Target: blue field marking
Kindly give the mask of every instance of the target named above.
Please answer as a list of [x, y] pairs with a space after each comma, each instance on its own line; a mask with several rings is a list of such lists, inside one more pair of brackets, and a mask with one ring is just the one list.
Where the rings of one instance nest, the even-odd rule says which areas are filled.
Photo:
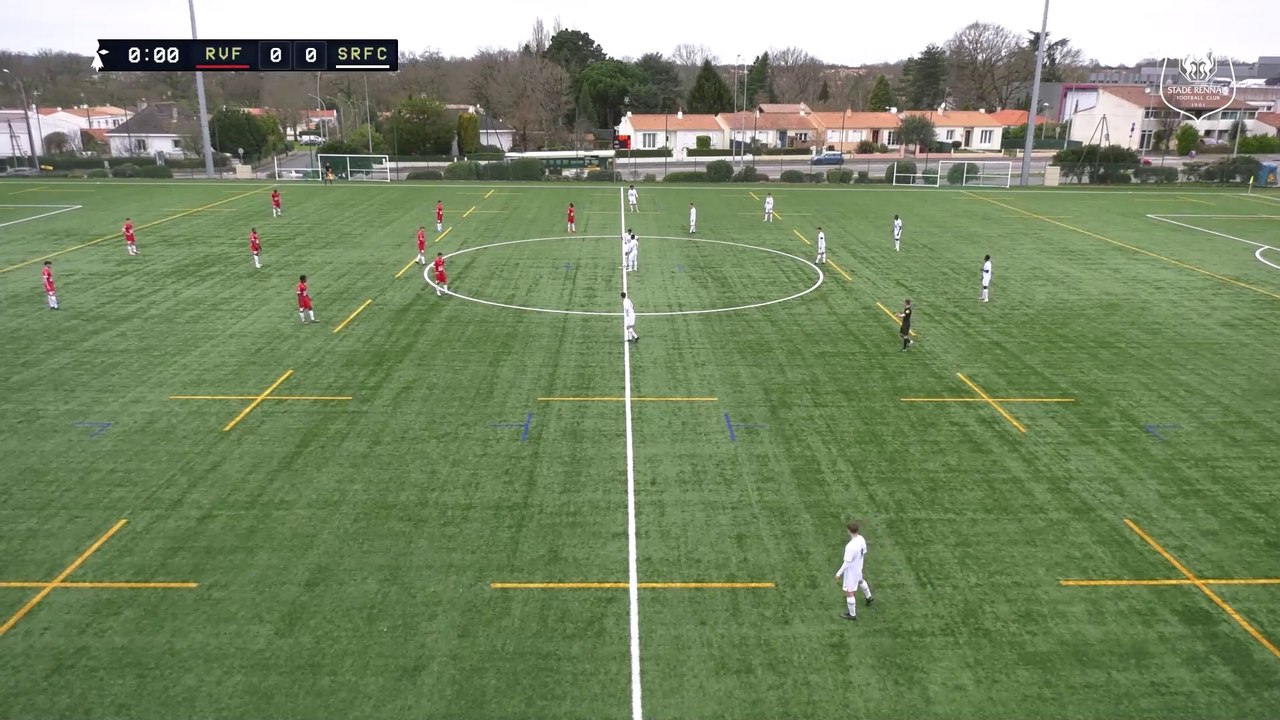
[[1160, 430], [1176, 430], [1181, 429], [1181, 426], [1176, 424], [1144, 424], [1143, 429], [1154, 437], [1160, 442], [1164, 442], [1168, 439], [1161, 434]]
[[73, 426], [80, 427], [91, 427], [96, 428], [88, 437], [93, 438], [101, 435], [114, 424], [111, 422], [104, 422], [82, 421], [80, 422], [73, 423]]
[[531, 423], [533, 416], [533, 412], [528, 412], [523, 423], [496, 423], [490, 424], [490, 428], [512, 429], [517, 428], [521, 428], [520, 442], [522, 443], [527, 441], [528, 436]]
[[728, 433], [730, 442], [736, 442], [736, 430], [763, 429], [768, 429], [768, 424], [750, 423], [732, 423], [728, 413], [724, 413], [723, 417]]

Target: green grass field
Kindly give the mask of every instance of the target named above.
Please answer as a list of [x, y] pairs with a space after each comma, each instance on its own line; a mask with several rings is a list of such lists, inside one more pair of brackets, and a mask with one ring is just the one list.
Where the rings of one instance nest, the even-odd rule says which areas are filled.
[[[641, 187], [641, 212], [624, 218], [640, 237], [639, 271], [625, 277], [640, 316], [638, 345], [624, 345], [619, 319], [619, 189], [601, 186], [282, 185], [285, 217], [273, 220], [264, 184], [0, 183], [0, 458], [0, 718], [634, 718], [633, 671], [639, 672], [643, 718], [1275, 718], [1280, 696], [1280, 275], [1253, 243], [1280, 245], [1280, 197], [1216, 193], [808, 188], [773, 186], [780, 219], [761, 223], [762, 186]], [[862, 523], [870, 548], [865, 570], [878, 601], [847, 623], [835, 573], [851, 519]], [[451, 291], [496, 305], [438, 296], [410, 261], [418, 225], [428, 224], [430, 251], [448, 253]], [[907, 295], [916, 302], [917, 345], [903, 353], [892, 316]], [[293, 304], [298, 274], [308, 274], [319, 323], [301, 325]], [[38, 262], [51, 254], [62, 310], [45, 308]], [[811, 264], [817, 225], [827, 232], [830, 260], [818, 286]], [[995, 268], [991, 303], [978, 303], [979, 264], [989, 252]], [[142, 255], [127, 257], [117, 230], [131, 215]], [[1067, 579], [1177, 581], [1182, 584], [1063, 586]], [[264, 268], [254, 270], [245, 240], [251, 225], [262, 235]], [[491, 583], [610, 583], [603, 587], [494, 588]], [[431, 209], [443, 199], [449, 232], [436, 243]], [[892, 252], [892, 214], [904, 218], [903, 252]], [[686, 235], [688, 203], [699, 205], [698, 243]], [[578, 235], [565, 237], [564, 207], [579, 207]], [[663, 587], [669, 583], [762, 583], [766, 587]], [[195, 586], [103, 586], [96, 583], [191, 583]], [[630, 560], [641, 584], [631, 605]]]

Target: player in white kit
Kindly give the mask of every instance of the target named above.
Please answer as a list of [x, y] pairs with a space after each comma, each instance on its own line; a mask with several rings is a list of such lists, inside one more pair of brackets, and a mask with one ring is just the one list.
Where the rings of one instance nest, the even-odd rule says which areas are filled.
[[630, 211], [634, 212], [638, 212], [638, 193], [633, 184], [628, 188], [627, 197]]
[[826, 239], [821, 227], [818, 227], [817, 238], [816, 236], [817, 248], [817, 256], [815, 260], [815, 264], [824, 264], [826, 261]]
[[774, 200], [771, 193], [766, 195], [764, 202], [764, 222], [772, 222], [774, 218]]
[[836, 580], [840, 583], [845, 594], [847, 611], [841, 617], [847, 620], [856, 620], [856, 591], [861, 589], [868, 607], [874, 602], [869, 586], [863, 577], [863, 561], [867, 551], [867, 543], [859, 533], [859, 526], [855, 523], [850, 523], [847, 527], [850, 539], [845, 548], [842, 565], [835, 575]]
[[638, 336], [635, 331], [636, 315], [634, 307], [631, 300], [627, 297], [627, 293], [623, 292], [621, 294], [623, 305], [624, 327], [627, 341], [634, 342], [638, 342]]
[[627, 271], [636, 271], [638, 268], [638, 238], [634, 232], [628, 230], [628, 234], [624, 244], [624, 266]]
[[985, 255], [981, 271], [981, 291], [980, 300], [983, 302], [989, 302], [989, 289], [992, 273], [991, 255]]
[[899, 251], [900, 247], [900, 242], [902, 231], [902, 222], [898, 215], [895, 213], [893, 223], [893, 234], [895, 251]]
[[696, 231], [697, 210], [693, 203], [690, 203], [689, 210], [689, 233], [693, 235]]

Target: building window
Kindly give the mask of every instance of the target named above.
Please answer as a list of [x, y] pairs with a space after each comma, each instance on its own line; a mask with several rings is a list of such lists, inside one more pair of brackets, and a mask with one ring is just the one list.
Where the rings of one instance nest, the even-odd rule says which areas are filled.
[[884, 145], [892, 147], [898, 145], [896, 130], [886, 130], [884, 133], [883, 139]]
[[653, 132], [649, 132], [647, 133], [642, 133], [641, 138], [641, 149], [655, 149], [657, 146], [657, 133]]
[[172, 140], [172, 145], [174, 150], [182, 150], [182, 141], [179, 137]]
[[1153, 144], [1153, 135], [1154, 131], [1150, 130], [1143, 130], [1140, 132], [1139, 145], [1139, 149], [1148, 150], [1152, 148]]
[[1256, 120], [1258, 112], [1252, 110], [1244, 112], [1244, 119], [1251, 120]]
[[979, 144], [986, 145], [992, 143], [994, 131], [989, 129], [980, 131]]
[[827, 130], [827, 143], [843, 142], [843, 138], [840, 137], [840, 130]]
[[955, 138], [955, 130], [950, 129], [946, 131], [946, 135], [945, 139], [948, 141], [953, 141]]
[[135, 138], [133, 144], [133, 150], [136, 152], [147, 152], [147, 141], [142, 138]]
[[1158, 119], [1162, 114], [1160, 111], [1152, 109], [1145, 109], [1143, 115], [1143, 119]]
[[1222, 111], [1220, 118], [1222, 120], [1233, 121], [1239, 119], [1239, 111]]
[[809, 137], [807, 132], [801, 131], [795, 133], [795, 141], [803, 143], [808, 142]]

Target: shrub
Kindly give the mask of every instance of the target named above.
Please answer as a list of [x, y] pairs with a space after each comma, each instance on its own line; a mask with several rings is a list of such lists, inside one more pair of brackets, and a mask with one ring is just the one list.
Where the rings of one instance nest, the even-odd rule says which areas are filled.
[[1183, 124], [1175, 133], [1174, 138], [1176, 153], [1180, 156], [1185, 156], [1199, 144], [1200, 140], [1200, 135], [1198, 130], [1193, 125], [1187, 124]]
[[510, 179], [510, 171], [508, 165], [503, 162], [491, 162], [480, 165], [478, 179], [494, 181], [506, 181]]
[[707, 163], [706, 168], [707, 179], [711, 182], [727, 182], [731, 180], [734, 174], [733, 166], [728, 160], [717, 160]]
[[472, 161], [463, 161], [451, 163], [444, 169], [443, 178], [450, 180], [476, 180], [479, 175], [479, 163]]
[[812, 173], [807, 173], [805, 177], [806, 182], [818, 184], [823, 183], [825, 179], [825, 174], [821, 172], [814, 172]]
[[83, 171], [74, 171], [68, 172], [67, 177], [73, 179], [83, 179], [87, 177], [87, 174]]
[[443, 173], [438, 170], [416, 170], [407, 174], [406, 179], [409, 180], [443, 180]]
[[1122, 165], [1108, 165], [1103, 167], [1091, 181], [1093, 184], [1127, 184], [1133, 182], [1133, 177], [1130, 173], [1130, 168]]
[[1171, 183], [1177, 183], [1180, 171], [1175, 167], [1157, 167], [1148, 165], [1139, 167], [1134, 169], [1133, 174], [1134, 179], [1142, 183], [1154, 183], [1158, 184]]
[[711, 136], [705, 135], [699, 135], [695, 137], [695, 148], [701, 150], [711, 149]]
[[1257, 159], [1250, 156], [1239, 155], [1233, 158], [1219, 160], [1207, 166], [1202, 172], [1202, 179], [1206, 181], [1226, 183], [1231, 182], [1247, 182], [1249, 178], [1256, 176], [1261, 164]]
[[827, 171], [826, 176], [826, 182], [834, 184], [851, 184], [854, 175], [853, 171], [845, 169], [832, 169]]
[[1204, 179], [1204, 175], [1209, 163], [1196, 161], [1192, 161], [1183, 163], [1181, 171], [1187, 182], [1196, 182]]
[[113, 168], [111, 173], [112, 177], [121, 178], [130, 178], [137, 177], [140, 168], [136, 165], [131, 163], [126, 163]]
[[728, 157], [733, 154], [733, 150], [729, 149], [695, 149], [686, 150], [687, 157]]
[[137, 172], [137, 177], [157, 179], [169, 179], [173, 178], [173, 172], [171, 168], [165, 165], [147, 165], [139, 168]]
[[1280, 153], [1280, 137], [1263, 135], [1247, 135], [1239, 139], [1239, 152], [1247, 154], [1271, 154]]
[[85, 171], [85, 176], [88, 178], [93, 178], [97, 179], [110, 177], [107, 170], [101, 168], [98, 168]]
[[805, 174], [801, 170], [786, 170], [782, 171], [779, 177], [780, 181], [788, 183], [801, 183], [805, 182]]
[[958, 140], [955, 140], [950, 143], [951, 150], [959, 150], [962, 146], [962, 142]]
[[625, 156], [620, 150], [617, 155], [617, 158], [651, 158], [672, 157], [671, 148], [633, 149], [625, 150]]
[[909, 176], [914, 174], [918, 171], [915, 162], [903, 160], [899, 161], [895, 164], [891, 163], [885, 170], [884, 179], [885, 183], [890, 184], [894, 184], [895, 170], [896, 174]]
[[769, 182], [770, 180], [769, 176], [762, 172], [757, 172], [755, 176], [757, 182]]
[[978, 165], [971, 163], [961, 163], [952, 166], [948, 171], [946, 178], [949, 185], [963, 185], [966, 177], [974, 177], [980, 174], [981, 171]]
[[876, 152], [879, 153], [889, 153], [889, 148], [885, 143], [881, 143], [877, 145]]
[[744, 167], [741, 171], [733, 175], [732, 180], [734, 182], [755, 182], [759, 181], [759, 174], [754, 165], [749, 165]]
[[667, 174], [664, 180], [666, 182], [708, 182], [707, 173], [696, 171], [682, 171]]
[[509, 173], [509, 179], [515, 181], [534, 181], [541, 180], [545, 174], [544, 169], [540, 160], [536, 158], [519, 158], [508, 163]]
[[855, 150], [856, 153], [863, 154], [870, 154], [876, 152], [877, 149], [875, 144], [869, 140], [862, 140], [857, 143]]
[[855, 184], [870, 184], [870, 176], [869, 171], [858, 171], [855, 181], [854, 180]]
[[617, 171], [598, 169], [588, 170], [586, 176], [586, 180], [592, 182], [620, 182], [623, 180], [622, 173]]
[[656, 174], [652, 173], [646, 173], [643, 177], [643, 182], [649, 183], [658, 181], [657, 180]]

